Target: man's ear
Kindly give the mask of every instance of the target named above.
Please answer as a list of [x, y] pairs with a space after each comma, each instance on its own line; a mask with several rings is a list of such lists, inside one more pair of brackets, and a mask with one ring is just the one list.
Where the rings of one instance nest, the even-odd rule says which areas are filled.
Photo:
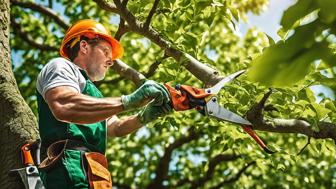
[[88, 41], [83, 40], [81, 41], [80, 42], [80, 47], [79, 51], [83, 53], [83, 54], [87, 54], [88, 50], [88, 45], [90, 45], [86, 42]]

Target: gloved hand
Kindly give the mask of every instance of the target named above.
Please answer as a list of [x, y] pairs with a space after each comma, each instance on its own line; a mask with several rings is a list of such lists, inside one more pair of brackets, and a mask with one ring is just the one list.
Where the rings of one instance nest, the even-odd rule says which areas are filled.
[[160, 117], [162, 117], [172, 112], [173, 109], [169, 103], [164, 103], [164, 104], [160, 106], [156, 106], [153, 102], [151, 102], [143, 109], [138, 113], [138, 115], [142, 124], [145, 124], [155, 120]]
[[147, 80], [146, 82], [130, 95], [125, 95], [121, 96], [121, 99], [125, 110], [128, 110], [134, 108], [140, 107], [145, 104], [154, 99], [153, 104], [157, 106], [159, 106], [170, 101], [170, 95], [168, 91], [163, 85], [151, 80]]

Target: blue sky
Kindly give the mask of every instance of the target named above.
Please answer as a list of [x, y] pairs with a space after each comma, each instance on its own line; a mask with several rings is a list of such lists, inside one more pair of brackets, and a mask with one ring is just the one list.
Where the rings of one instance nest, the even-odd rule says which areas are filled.
[[248, 29], [252, 27], [256, 27], [270, 36], [276, 41], [280, 39], [277, 34], [278, 29], [281, 28], [279, 24], [283, 13], [288, 7], [294, 4], [295, 4], [296, 0], [270, 0], [266, 10], [263, 13], [259, 15], [255, 15], [251, 13], [247, 13], [248, 19], [248, 23], [240, 22], [238, 28], [237, 26], [237, 31], [240, 35], [244, 35]]

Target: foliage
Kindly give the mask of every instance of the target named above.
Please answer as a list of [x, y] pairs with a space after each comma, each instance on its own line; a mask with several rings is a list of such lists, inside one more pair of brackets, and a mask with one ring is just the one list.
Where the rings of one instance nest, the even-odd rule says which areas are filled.
[[[320, 0], [316, 1], [310, 0], [301, 0], [285, 11], [281, 21], [282, 29], [279, 31], [283, 38], [283, 40], [269, 47], [257, 58], [252, 63], [249, 75], [251, 79], [262, 83], [269, 86], [285, 86], [292, 85], [311, 73], [316, 73], [310, 79], [320, 82], [322, 78], [330, 78], [329, 76], [316, 74], [321, 70], [314, 69], [321, 64], [328, 67], [324, 69], [330, 71], [334, 74], [333, 65], [336, 60], [336, 54], [334, 46], [336, 30], [335, 31], [336, 15], [334, 11], [336, 8], [336, 2], [328, 0]], [[322, 82], [322, 84], [332, 87], [334, 90], [334, 85], [327, 82]]]
[[[287, 10], [281, 22], [283, 27], [282, 33], [295, 33], [283, 36], [283, 40], [270, 46], [269, 38], [255, 28], [251, 28], [242, 39], [234, 32], [235, 24], [249, 11], [260, 13], [266, 5], [267, 0], [161, 0], [150, 26], [158, 31], [163, 38], [171, 42], [173, 46], [216, 68], [223, 76], [238, 70], [249, 68], [251, 77], [268, 85], [276, 85], [297, 81], [295, 85], [285, 88], [275, 88], [275, 92], [267, 102], [270, 106], [265, 112], [265, 118], [303, 118], [315, 127], [317, 122], [322, 120], [336, 122], [335, 101], [324, 97], [321, 102], [317, 102], [309, 86], [316, 84], [323, 84], [336, 90], [336, 85], [333, 81], [335, 72], [331, 63], [335, 58], [332, 53], [336, 47], [331, 48], [335, 31], [335, 14], [333, 1], [321, 0], [317, 1], [299, 0], [297, 4]], [[184, 112], [176, 112], [145, 127], [133, 134], [122, 138], [109, 139], [107, 154], [115, 186], [121, 189], [123, 184], [135, 188], [144, 188], [154, 181], [157, 176], [156, 172], [163, 168], [157, 165], [168, 152], [167, 148], [192, 132], [198, 133], [196, 138], [172, 150], [167, 174], [163, 179], [163, 185], [172, 188], [191, 188], [193, 183], [207, 177], [207, 171], [211, 170], [211, 160], [221, 154], [236, 154], [240, 157], [231, 161], [223, 161], [216, 166], [212, 176], [199, 188], [212, 188], [224, 181], [229, 181], [248, 163], [255, 161], [241, 176], [225, 184], [222, 188], [331, 188], [336, 187], [335, 165], [334, 160], [335, 148], [332, 139], [316, 140], [311, 138], [311, 143], [300, 155], [296, 155], [307, 142], [307, 137], [299, 134], [280, 134], [264, 132], [259, 133], [277, 153], [271, 156], [263, 153], [241, 128], [229, 123], [224, 123], [209, 119], [192, 110]], [[180, 83], [203, 87], [202, 83], [190, 73], [178, 62], [165, 56], [164, 50], [142, 35], [128, 32], [121, 39], [126, 53], [122, 60], [134, 69], [145, 73], [153, 62], [161, 62], [150, 79], [161, 82]], [[14, 71], [21, 93], [36, 114], [35, 80], [40, 69], [52, 58], [58, 56], [58, 51], [35, 48], [21, 37], [17, 28], [11, 27], [11, 49], [13, 53]], [[56, 47], [60, 45], [65, 29], [60, 27], [49, 17], [28, 8], [12, 5], [11, 14], [16, 22], [37, 42]], [[72, 23], [78, 19], [91, 18], [98, 20], [115, 32], [118, 28], [119, 17], [114, 13], [104, 11], [92, 1], [42, 1], [38, 3], [54, 10], [68, 22]], [[243, 115], [259, 100], [268, 89], [264, 86], [250, 81], [243, 75], [231, 84], [220, 94], [221, 102], [229, 109]], [[131, 81], [123, 79], [113, 83], [106, 82], [98, 86], [105, 96], [118, 96], [129, 93], [136, 88]], [[141, 22], [145, 21], [154, 1], [129, 1], [127, 7]], [[118, 74], [109, 72], [105, 80], [109, 81], [119, 78]], [[302, 24], [308, 14], [314, 14], [312, 22]], [[315, 64], [310, 63], [317, 60], [322, 60]], [[184, 180], [191, 181], [179, 185]]]

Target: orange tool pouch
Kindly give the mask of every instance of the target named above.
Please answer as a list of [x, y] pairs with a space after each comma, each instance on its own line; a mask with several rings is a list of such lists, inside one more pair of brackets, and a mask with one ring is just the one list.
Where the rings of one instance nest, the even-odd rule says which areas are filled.
[[178, 90], [166, 83], [163, 85], [166, 87], [170, 94], [172, 102], [173, 108], [177, 111], [182, 111], [194, 108], [201, 102], [205, 103], [204, 98], [212, 94], [210, 94], [206, 93], [204, 89], [200, 89], [193, 87], [185, 85], [179, 85], [179, 90]]
[[108, 165], [106, 157], [104, 155], [97, 152], [87, 152], [89, 153], [85, 153], [85, 155], [88, 165], [88, 178], [90, 186], [90, 189], [111, 189], [112, 187], [112, 181], [110, 173], [108, 169]]

